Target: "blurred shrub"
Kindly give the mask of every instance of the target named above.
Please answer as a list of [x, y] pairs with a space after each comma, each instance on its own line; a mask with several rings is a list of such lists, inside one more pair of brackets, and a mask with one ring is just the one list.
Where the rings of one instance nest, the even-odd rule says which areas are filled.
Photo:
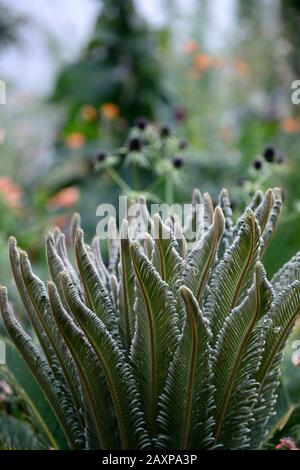
[[128, 123], [132, 124], [134, 118], [138, 115], [145, 115], [149, 118], [153, 118], [157, 113], [158, 108], [167, 100], [162, 80], [162, 68], [157, 52], [157, 44], [154, 33], [139, 15], [132, 0], [102, 0], [100, 12], [90, 39], [87, 46], [76, 63], [67, 66], [59, 75], [53, 95], [53, 101], [67, 106], [67, 118], [59, 137], [59, 143], [65, 142], [69, 147], [77, 148], [83, 145], [86, 140], [94, 140], [101, 137], [102, 141], [109, 141], [117, 135], [122, 135]]
[[25, 21], [25, 18], [18, 16], [12, 12], [10, 8], [6, 5], [0, 3], [0, 49], [15, 42], [19, 40], [19, 30], [22, 25]]

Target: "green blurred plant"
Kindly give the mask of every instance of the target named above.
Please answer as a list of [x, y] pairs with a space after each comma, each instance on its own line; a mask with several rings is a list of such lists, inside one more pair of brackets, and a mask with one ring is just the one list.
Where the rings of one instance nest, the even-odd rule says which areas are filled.
[[55, 161], [49, 170], [41, 177], [36, 189], [36, 194], [39, 195], [39, 187], [43, 198], [48, 197], [71, 185], [77, 185], [80, 189], [80, 199], [76, 208], [82, 213], [83, 220], [88, 234], [92, 236], [97, 222], [96, 215], [96, 209], [101, 202], [116, 204], [120, 195], [126, 195], [131, 200], [136, 199], [137, 195], [145, 196], [149, 201], [156, 202], [165, 200], [169, 203], [185, 201], [188, 196], [189, 187], [198, 181], [198, 165], [191, 153], [186, 140], [182, 137], [177, 136], [170, 126], [153, 124], [144, 117], [140, 117], [135, 120], [135, 124], [129, 131], [123, 145], [114, 149], [113, 146], [99, 148], [99, 144], [88, 150], [74, 151], [59, 162]]
[[175, 199], [174, 189], [179, 190], [179, 194], [185, 191], [184, 187], [188, 176], [184, 168], [185, 165], [189, 166], [189, 160], [187, 156], [187, 142], [176, 137], [168, 126], [164, 125], [160, 127], [149, 124], [145, 118], [139, 118], [129, 134], [128, 138], [123, 147], [119, 148], [111, 157], [100, 150], [95, 157], [94, 169], [100, 176], [106, 173], [121, 191], [131, 199], [136, 199], [138, 195], [142, 195], [150, 201], [158, 201], [164, 198], [167, 203], [172, 204]]
[[59, 137], [59, 143], [66, 139], [70, 142], [70, 138], [82, 135], [85, 141], [96, 140], [101, 137], [103, 143], [110, 144], [115, 141], [115, 136], [124, 136], [124, 131], [128, 125], [132, 125], [134, 118], [139, 115], [145, 115], [150, 119], [156, 116], [160, 106], [167, 101], [166, 94], [162, 81], [162, 66], [157, 51], [158, 46], [155, 34], [138, 13], [132, 0], [101, 0], [100, 5], [100, 12], [88, 44], [78, 61], [62, 70], [58, 78], [53, 95], [54, 102], [66, 105], [67, 109], [67, 118]]

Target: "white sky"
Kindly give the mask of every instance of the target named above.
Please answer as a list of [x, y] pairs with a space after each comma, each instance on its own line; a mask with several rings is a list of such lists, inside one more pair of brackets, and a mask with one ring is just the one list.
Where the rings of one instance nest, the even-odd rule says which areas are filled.
[[[18, 90], [29, 91], [38, 94], [42, 94], [50, 92], [56, 72], [63, 63], [74, 60], [80, 49], [85, 43], [91, 30], [99, 4], [99, 0], [13, 0], [2, 0], [2, 2], [15, 10], [18, 14], [27, 16], [30, 25], [23, 28], [21, 48], [10, 48], [0, 55], [0, 79], [4, 79], [15, 84]], [[216, 26], [210, 28], [214, 32], [209, 39], [211, 43], [217, 46], [223, 34], [229, 28], [232, 21], [235, 0], [218, 0], [211, 3], [212, 20]], [[164, 13], [167, 4], [166, 0], [136, 0], [138, 7], [148, 21], [157, 26], [162, 26], [165, 20]], [[184, 15], [191, 11], [198, 0], [176, 0], [178, 10]], [[180, 17], [173, 20], [180, 21]]]

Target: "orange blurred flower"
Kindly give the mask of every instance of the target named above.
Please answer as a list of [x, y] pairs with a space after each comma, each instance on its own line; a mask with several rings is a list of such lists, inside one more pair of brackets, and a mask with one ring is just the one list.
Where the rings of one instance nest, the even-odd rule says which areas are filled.
[[97, 117], [97, 111], [95, 107], [91, 105], [86, 105], [82, 107], [80, 113], [81, 111], [81, 115], [85, 121], [94, 121]]
[[49, 199], [48, 203], [51, 208], [68, 208], [74, 206], [74, 205], [79, 199], [79, 197], [80, 193], [78, 188], [74, 186], [72, 186], [67, 188], [60, 191]]
[[109, 103], [105, 103], [100, 107], [100, 111], [102, 115], [102, 116], [109, 120], [113, 120], [117, 118], [119, 115], [119, 109], [117, 105], [113, 103], [107, 102]]
[[196, 41], [192, 40], [188, 40], [184, 43], [183, 47], [184, 51], [188, 54], [192, 54], [196, 53], [198, 49], [198, 45]]
[[8, 206], [12, 208], [20, 207], [21, 204], [22, 192], [19, 186], [14, 183], [13, 182], [10, 178], [6, 176], [2, 176], [1, 178], [0, 176], [0, 194], [7, 205]]
[[249, 65], [246, 61], [239, 59], [235, 61], [235, 69], [240, 75], [244, 75], [248, 74], [250, 69]]
[[209, 55], [205, 54], [197, 54], [194, 59], [195, 67], [199, 72], [201, 72], [213, 66], [214, 60]]
[[72, 132], [65, 137], [65, 145], [70, 148], [75, 149], [82, 147], [85, 144], [86, 140], [85, 136], [80, 132]]
[[280, 125], [282, 131], [288, 134], [292, 134], [297, 133], [300, 129], [300, 123], [296, 118], [290, 117], [286, 117], [281, 120]]

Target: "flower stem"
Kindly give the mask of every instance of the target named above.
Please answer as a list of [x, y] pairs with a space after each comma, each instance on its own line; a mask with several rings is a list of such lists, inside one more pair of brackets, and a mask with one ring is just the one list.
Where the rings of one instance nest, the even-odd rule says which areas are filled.
[[107, 167], [106, 170], [107, 173], [110, 177], [120, 188], [124, 193], [132, 192], [132, 189], [117, 172], [111, 167]]

